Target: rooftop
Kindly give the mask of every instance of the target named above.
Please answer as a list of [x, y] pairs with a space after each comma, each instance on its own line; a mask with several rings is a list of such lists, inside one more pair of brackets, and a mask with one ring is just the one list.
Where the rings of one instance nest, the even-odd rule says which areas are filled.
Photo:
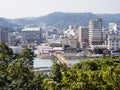
[[25, 27], [25, 28], [21, 30], [23, 31], [40, 31], [42, 29], [39, 27]]

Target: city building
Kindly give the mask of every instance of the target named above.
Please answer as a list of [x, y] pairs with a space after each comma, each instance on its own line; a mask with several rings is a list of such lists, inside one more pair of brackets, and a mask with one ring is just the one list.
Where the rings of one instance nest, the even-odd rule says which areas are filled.
[[69, 25], [69, 28], [65, 31], [64, 32], [64, 37], [69, 37], [67, 38], [71, 37], [74, 37], [75, 35], [75, 34], [77, 27], [74, 25]]
[[43, 30], [39, 27], [30, 26], [28, 27], [24, 27], [26, 28], [22, 29], [23, 39], [25, 43], [37, 43], [37, 44], [41, 43], [42, 39], [42, 34], [41, 30]]
[[120, 26], [118, 24], [114, 23], [109, 23], [109, 29], [108, 27], [109, 31], [109, 32], [113, 33], [116, 32], [120, 33]]
[[120, 48], [120, 34], [116, 32], [117, 33], [109, 33], [108, 36], [108, 49], [114, 51]]
[[20, 46], [10, 46], [8, 47], [12, 49], [14, 54], [18, 54], [23, 48]]
[[16, 31], [14, 32], [10, 32], [9, 35], [9, 45], [18, 46], [21, 44], [22, 40], [22, 36], [20, 32]]
[[109, 31], [112, 31], [110, 32], [114, 31], [113, 32], [119, 30], [118, 29], [118, 25], [115, 23], [109, 23]]
[[67, 48], [71, 49], [69, 48], [70, 46], [73, 50], [73, 48], [78, 48], [78, 40], [74, 38], [68, 39], [70, 38], [63, 38], [61, 42], [62, 44], [63, 49], [65, 52], [66, 48]]
[[108, 28], [104, 28], [102, 29], [103, 39], [103, 45], [107, 45], [108, 43], [107, 44], [108, 33], [108, 31], [109, 33]]
[[90, 20], [89, 23], [89, 46], [94, 45], [102, 45], [103, 40], [102, 31], [102, 19], [96, 19], [94, 20]]
[[0, 29], [0, 42], [2, 42], [8, 44], [8, 32]]
[[91, 45], [91, 48], [92, 50], [100, 48], [99, 49], [107, 50], [108, 49], [108, 45]]
[[77, 37], [78, 41], [80, 44], [80, 48], [84, 48], [84, 47], [88, 46], [88, 42], [89, 44], [88, 40], [89, 36], [89, 32], [88, 27], [82, 26], [80, 26], [77, 31]]

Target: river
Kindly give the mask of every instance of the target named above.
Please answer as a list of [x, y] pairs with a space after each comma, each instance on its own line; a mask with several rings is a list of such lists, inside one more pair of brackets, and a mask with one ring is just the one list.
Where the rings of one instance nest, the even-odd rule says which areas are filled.
[[[35, 58], [34, 61], [34, 68], [39, 67], [51, 67], [54, 61], [54, 59], [47, 59]], [[71, 59], [67, 61], [72, 65], [81, 61], [82, 60], [86, 60], [84, 59]]]

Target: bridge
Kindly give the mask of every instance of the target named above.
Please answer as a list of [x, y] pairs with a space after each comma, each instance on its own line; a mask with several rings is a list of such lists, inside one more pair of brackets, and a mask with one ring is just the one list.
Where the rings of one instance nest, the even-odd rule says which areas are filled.
[[62, 55], [61, 54], [53, 53], [52, 55], [58, 59], [61, 63], [67, 65], [65, 66], [70, 67], [71, 65], [72, 64], [68, 63], [67, 59]]
[[51, 70], [51, 68], [49, 67], [43, 67], [45, 68], [41, 67], [36, 67], [38, 68], [34, 68], [33, 71], [36, 72], [50, 72]]

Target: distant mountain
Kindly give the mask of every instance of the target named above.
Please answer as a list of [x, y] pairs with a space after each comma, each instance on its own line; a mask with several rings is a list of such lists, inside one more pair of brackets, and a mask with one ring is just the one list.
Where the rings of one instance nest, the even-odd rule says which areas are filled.
[[78, 25], [88, 25], [88, 21], [91, 19], [93, 19], [99, 17], [91, 13], [65, 13], [55, 12], [57, 13], [53, 13], [43, 17], [36, 18], [37, 21], [38, 19], [39, 24], [41, 22], [47, 24], [45, 25], [55, 26], [60, 28], [64, 28], [69, 27], [67, 26], [71, 24]]
[[45, 16], [39, 17], [31, 17], [16, 19], [4, 19], [0, 18], [0, 26], [4, 25], [5, 27], [5, 25], [8, 26], [23, 25], [44, 25], [53, 26], [63, 29], [63, 28], [67, 28], [68, 26], [68, 25], [72, 24], [80, 26], [78, 25], [84, 25], [84, 26], [88, 25], [89, 20], [98, 18], [102, 18], [103, 20], [103, 24], [104, 26], [108, 26], [109, 21], [110, 22], [113, 22], [119, 24], [120, 26], [120, 14], [101, 14], [85, 13], [70, 13], [54, 12], [56, 13], [52, 13]]
[[54, 12], [56, 13], [52, 13], [45, 16], [34, 18], [33, 20], [33, 17], [31, 21], [29, 18], [29, 20], [25, 18], [12, 20], [13, 23], [14, 21], [14, 24], [23, 25], [23, 24], [26, 25], [40, 25], [45, 24], [43, 25], [53, 26], [63, 29], [63, 28], [67, 28], [68, 26], [68, 25], [72, 24], [77, 25], [88, 25], [88, 21], [91, 19], [94, 19], [99, 17], [91, 13], [68, 13]]
[[0, 27], [3, 27], [1, 28], [6, 27], [11, 27], [12, 26], [11, 22], [10, 22], [6, 19], [4, 18], [0, 18]]
[[116, 24], [120, 25], [120, 14], [98, 14], [96, 15], [100, 17], [104, 20], [103, 21], [104, 26], [108, 26], [108, 23], [112, 22], [113, 23], [118, 23]]

